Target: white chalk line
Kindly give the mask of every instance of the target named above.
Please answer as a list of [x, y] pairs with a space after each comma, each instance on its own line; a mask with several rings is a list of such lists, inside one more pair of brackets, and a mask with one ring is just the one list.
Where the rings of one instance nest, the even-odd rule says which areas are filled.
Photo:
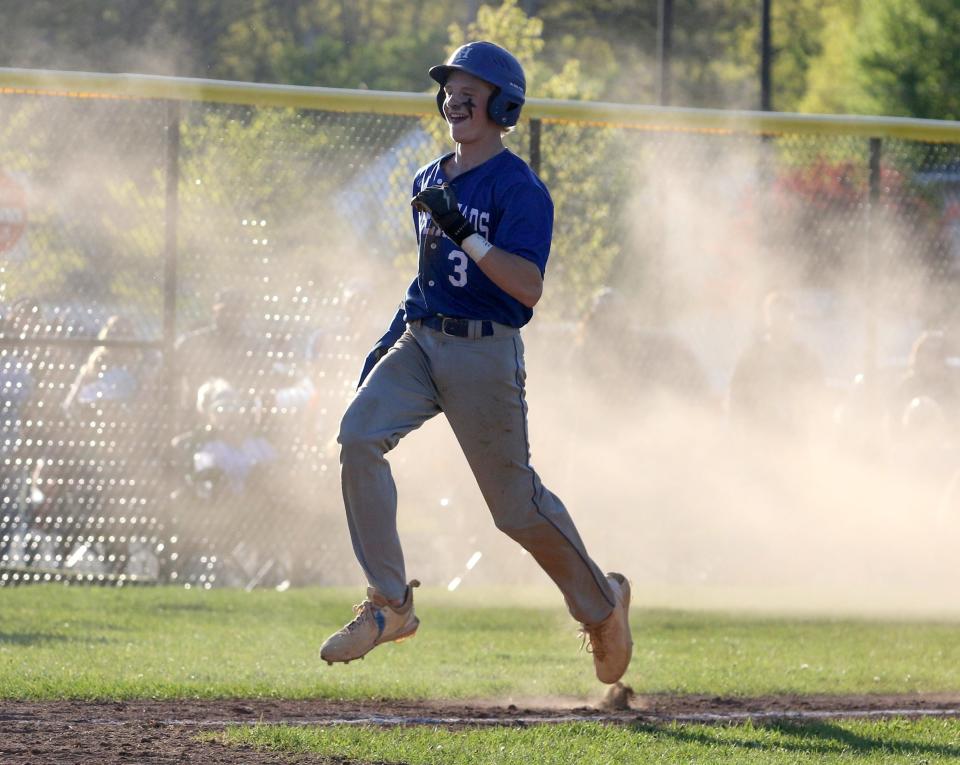
[[101, 718], [40, 719], [25, 715], [0, 715], [0, 721], [26, 723], [35, 728], [55, 728], [69, 725], [118, 726], [144, 724], [153, 726], [214, 728], [243, 727], [258, 725], [283, 725], [297, 727], [369, 726], [382, 727], [413, 726], [450, 726], [505, 727], [560, 724], [565, 723], [667, 724], [671, 723], [704, 724], [771, 720], [819, 721], [836, 719], [883, 718], [960, 717], [960, 708], [940, 709], [907, 708], [903, 709], [781, 710], [679, 714], [647, 714], [637, 710], [626, 710], [620, 713], [583, 715], [574, 714], [550, 716], [542, 715], [523, 715], [496, 717], [373, 715], [340, 718], [252, 719], [226, 719], [210, 720], [188, 719], [129, 719]]

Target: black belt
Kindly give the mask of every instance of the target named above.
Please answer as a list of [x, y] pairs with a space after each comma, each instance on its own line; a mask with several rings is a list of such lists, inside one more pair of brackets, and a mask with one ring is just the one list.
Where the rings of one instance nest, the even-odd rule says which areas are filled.
[[421, 319], [422, 325], [447, 335], [464, 338], [472, 337], [471, 324], [479, 321], [481, 326], [480, 333], [481, 338], [494, 335], [493, 322], [488, 320], [472, 320], [461, 318], [431, 316]]

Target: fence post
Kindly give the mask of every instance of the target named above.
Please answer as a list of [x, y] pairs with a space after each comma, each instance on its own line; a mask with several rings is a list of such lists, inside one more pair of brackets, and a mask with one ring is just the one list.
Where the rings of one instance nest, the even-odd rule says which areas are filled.
[[657, 103], [662, 106], [670, 105], [672, 98], [672, 69], [673, 5], [673, 0], [658, 0], [657, 69], [656, 96]]
[[772, 33], [771, 4], [772, 0], [761, 0], [760, 76], [760, 110], [765, 111], [772, 111], [773, 107], [772, 96], [772, 72], [773, 56]]
[[869, 140], [869, 189], [867, 211], [864, 268], [864, 280], [866, 292], [865, 301], [865, 372], [871, 379], [878, 368], [878, 322], [876, 254], [877, 237], [875, 229], [877, 210], [881, 188], [881, 168], [882, 138], [872, 136]]
[[164, 420], [168, 427], [176, 427], [178, 401], [177, 380], [178, 376], [174, 356], [174, 347], [176, 339], [176, 315], [179, 203], [179, 176], [181, 107], [179, 101], [169, 99], [166, 103], [165, 191], [164, 234], [163, 324], [162, 350], [165, 374], [164, 387], [164, 405], [167, 415]]
[[529, 145], [530, 167], [539, 177], [541, 173], [541, 141], [542, 121], [538, 118], [530, 119], [530, 132]]

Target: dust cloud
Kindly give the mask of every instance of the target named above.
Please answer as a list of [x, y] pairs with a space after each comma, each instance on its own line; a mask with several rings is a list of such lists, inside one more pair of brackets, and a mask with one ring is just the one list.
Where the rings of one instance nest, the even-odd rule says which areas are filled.
[[[813, 149], [751, 138], [661, 137], [658, 151], [639, 152], [634, 171], [639, 187], [625, 219], [633, 221], [625, 246], [620, 280], [599, 296], [594, 312], [569, 322], [538, 315], [525, 331], [532, 459], [546, 486], [563, 498], [599, 566], [625, 572], [633, 581], [636, 602], [655, 607], [743, 609], [768, 612], [956, 616], [957, 535], [960, 530], [955, 400], [958, 378], [941, 287], [928, 274], [916, 221], [899, 215], [894, 204], [823, 210], [782, 180], [791, 170], [781, 154]], [[449, 429], [433, 423], [401, 444], [393, 455], [411, 571], [445, 572], [467, 596], [472, 583], [550, 584], [529, 557], [495, 532]], [[439, 538], [418, 554], [418, 527], [431, 518]], [[475, 550], [484, 554], [472, 572], [458, 570]], [[765, 333], [777, 336], [750, 357], [747, 350]], [[917, 346], [933, 358], [924, 369]], [[652, 276], [644, 258], [658, 264]]]
[[[629, 576], [637, 604], [669, 608], [731, 608], [769, 611], [957, 615], [955, 545], [960, 528], [954, 351], [949, 317], [913, 220], [887, 205], [867, 206], [862, 175], [853, 175], [860, 195], [852, 204], [825, 206], [783, 180], [814, 160], [814, 144], [744, 137], [658, 134], [629, 137], [624, 147], [636, 185], [622, 220], [623, 260], [584, 316], [544, 307], [525, 331], [532, 461], [547, 486], [563, 499], [598, 565]], [[227, 140], [252, 114], [224, 108], [225, 119], [185, 141], [182, 183], [180, 332], [200, 325], [219, 289], [239, 287], [250, 301], [251, 331], [264, 341], [249, 353], [255, 386], [285, 391], [287, 403], [261, 399], [248, 408], [296, 443], [296, 468], [281, 488], [225, 527], [243, 533], [231, 552], [247, 550], [245, 568], [217, 583], [258, 584], [266, 552], [250, 553], [251, 541], [270, 540], [271, 553], [289, 572], [309, 563], [303, 582], [363, 586], [351, 554], [337, 480], [336, 430], [367, 351], [387, 326], [414, 272], [415, 247], [406, 206], [408, 171], [427, 160], [427, 149], [413, 147], [405, 169], [339, 170], [336, 140], [353, 128], [294, 115], [276, 129], [264, 123], [255, 152], [237, 142], [203, 153], [204, 140]], [[100, 314], [131, 314], [140, 339], [156, 339], [161, 326], [162, 179], [163, 111], [147, 109], [137, 130], [114, 120], [127, 106], [85, 104], [88, 133], [68, 141], [48, 139], [42, 166], [32, 166], [10, 147], [35, 145], [28, 125], [68, 123], [81, 111], [75, 104], [62, 105], [59, 123], [28, 102], [19, 135], [14, 111], [0, 147], [6, 170], [24, 180], [36, 207], [50, 212], [4, 266], [5, 303], [35, 293], [49, 313], [72, 308], [63, 301], [95, 303]], [[408, 575], [466, 598], [488, 585], [548, 589], [551, 584], [527, 554], [496, 530], [457, 443], [441, 415], [404, 439], [389, 457], [398, 486]], [[100, 284], [56, 281], [54, 261], [79, 262], [78, 249], [92, 268], [124, 265], [108, 294]], [[755, 362], [734, 386], [738, 364], [759, 335], [772, 331], [787, 344]], [[84, 359], [66, 361], [47, 410], [56, 411]], [[20, 452], [28, 467], [44, 457], [42, 444], [64, 437], [53, 429]], [[921, 359], [933, 356], [931, 377], [916, 365], [908, 381], [908, 357]], [[153, 135], [144, 160], [144, 143], [116, 135]], [[114, 228], [94, 232], [106, 209]], [[306, 143], [291, 151], [290, 125]], [[111, 489], [111, 501], [121, 504], [127, 488]], [[140, 217], [122, 218], [132, 199]], [[202, 126], [203, 113], [188, 112], [186, 118]], [[260, 212], [265, 197], [274, 213]]]

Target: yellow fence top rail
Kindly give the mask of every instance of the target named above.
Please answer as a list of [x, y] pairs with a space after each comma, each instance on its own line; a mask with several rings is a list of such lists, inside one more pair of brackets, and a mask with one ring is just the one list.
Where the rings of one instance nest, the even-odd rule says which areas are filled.
[[[437, 114], [434, 94], [341, 89], [160, 76], [0, 68], [0, 95], [14, 93], [101, 99], [155, 99], [399, 115], [428, 116]], [[563, 101], [531, 98], [524, 107], [524, 117], [548, 121], [659, 130], [679, 130], [781, 134], [821, 134], [904, 139], [933, 142], [960, 143], [960, 122], [887, 117], [799, 114], [709, 109], [676, 108], [583, 101]]]

